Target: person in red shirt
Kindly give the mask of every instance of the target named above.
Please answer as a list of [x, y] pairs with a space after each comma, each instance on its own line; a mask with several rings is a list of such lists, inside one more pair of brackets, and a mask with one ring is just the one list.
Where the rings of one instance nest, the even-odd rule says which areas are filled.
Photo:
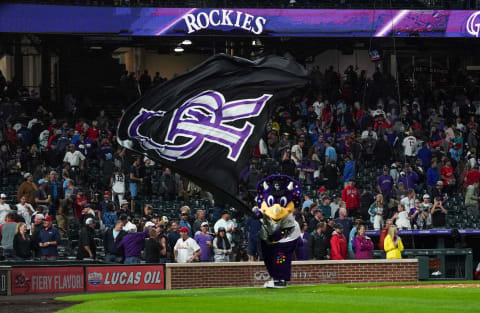
[[331, 260], [345, 260], [347, 257], [347, 241], [343, 233], [343, 226], [338, 223], [334, 225], [334, 231], [330, 240], [331, 250]]
[[75, 210], [75, 214], [78, 219], [82, 214], [83, 209], [87, 206], [87, 198], [83, 191], [79, 190], [77, 194], [76, 201], [75, 201], [73, 206]]
[[96, 127], [98, 122], [95, 119], [92, 123], [92, 126], [89, 127], [86, 134], [88, 135], [86, 136], [92, 140], [92, 142], [96, 142], [96, 141], [99, 136], [99, 129]]
[[480, 172], [478, 169], [478, 165], [476, 165], [472, 170], [468, 171], [465, 177], [465, 187], [467, 187], [474, 184], [475, 181], [480, 180]]
[[454, 170], [451, 164], [451, 161], [447, 160], [445, 165], [441, 168], [441, 178], [443, 181], [444, 187], [447, 193], [451, 192], [454, 189], [456, 181], [455, 179]]
[[355, 182], [352, 178], [347, 184], [347, 186], [343, 189], [341, 198], [343, 202], [345, 202], [348, 213], [348, 216], [352, 216], [358, 213], [358, 210], [360, 206], [360, 198], [358, 189], [355, 186]]
[[386, 222], [385, 227], [381, 230], [379, 238], [379, 242], [378, 244], [379, 250], [384, 251], [384, 240], [388, 233], [389, 228], [393, 223], [392, 219], [387, 219]]

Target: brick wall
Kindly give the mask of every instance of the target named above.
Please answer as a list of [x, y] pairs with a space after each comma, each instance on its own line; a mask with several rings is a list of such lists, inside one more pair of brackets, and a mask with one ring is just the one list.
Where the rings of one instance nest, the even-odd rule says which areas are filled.
[[[292, 271], [292, 280], [289, 284], [313, 284], [371, 282], [390, 282], [417, 281], [417, 259], [404, 259], [402, 260], [357, 260], [335, 261], [299, 261], [293, 262]], [[205, 288], [226, 287], [244, 287], [261, 286], [270, 278], [262, 262], [252, 262], [248, 263], [204, 263], [182, 264], [167, 264], [166, 273], [167, 289]]]

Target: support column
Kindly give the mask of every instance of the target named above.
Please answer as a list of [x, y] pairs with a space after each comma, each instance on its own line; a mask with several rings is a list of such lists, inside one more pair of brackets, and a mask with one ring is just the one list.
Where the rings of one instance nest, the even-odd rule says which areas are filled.
[[51, 98], [50, 88], [51, 84], [51, 59], [50, 52], [48, 48], [44, 46], [41, 56], [41, 81], [40, 92], [41, 98], [45, 101], [49, 101]]
[[22, 84], [23, 82], [23, 56], [21, 48], [21, 40], [22, 39], [18, 38], [15, 40], [14, 55], [14, 77], [17, 84]]

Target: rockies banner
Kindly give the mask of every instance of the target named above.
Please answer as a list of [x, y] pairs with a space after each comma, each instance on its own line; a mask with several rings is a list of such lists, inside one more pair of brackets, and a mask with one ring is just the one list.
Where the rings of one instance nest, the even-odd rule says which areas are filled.
[[127, 109], [119, 124], [118, 137], [120, 144], [172, 168], [180, 174], [186, 176], [206, 190], [211, 191], [216, 199], [230, 204], [240, 209], [246, 208], [246, 204], [238, 198], [238, 188], [241, 174], [251, 158], [254, 147], [259, 141], [276, 104], [288, 99], [294, 89], [305, 86], [308, 82], [307, 72], [298, 64], [285, 58], [275, 56], [267, 57], [254, 61], [221, 54], [210, 58], [187, 73], [170, 80], [154, 88]]

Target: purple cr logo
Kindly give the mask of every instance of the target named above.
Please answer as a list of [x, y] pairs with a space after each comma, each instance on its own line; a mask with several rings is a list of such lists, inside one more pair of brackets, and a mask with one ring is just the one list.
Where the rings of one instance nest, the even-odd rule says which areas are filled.
[[479, 18], [476, 18], [480, 15], [480, 11], [474, 12], [476, 13], [471, 14], [467, 21], [466, 25], [466, 29], [469, 34], [473, 36], [478, 37], [480, 29], [480, 23]]
[[[188, 100], [175, 110], [170, 121], [164, 144], [156, 142], [151, 138], [140, 134], [139, 129], [144, 122], [151, 118], [163, 118], [166, 111], [150, 111], [143, 108], [129, 125], [128, 130], [129, 137], [137, 140], [142, 147], [147, 150], [154, 150], [160, 157], [172, 161], [189, 158], [195, 155], [202, 147], [205, 142], [211, 142], [227, 148], [228, 152], [227, 158], [236, 162], [253, 131], [255, 126], [247, 120], [240, 129], [227, 123], [260, 115], [266, 104], [273, 95], [265, 94], [258, 98], [237, 100], [229, 102], [225, 102], [224, 96], [219, 92], [207, 90]], [[175, 144], [178, 138], [182, 138], [182, 144]]]

